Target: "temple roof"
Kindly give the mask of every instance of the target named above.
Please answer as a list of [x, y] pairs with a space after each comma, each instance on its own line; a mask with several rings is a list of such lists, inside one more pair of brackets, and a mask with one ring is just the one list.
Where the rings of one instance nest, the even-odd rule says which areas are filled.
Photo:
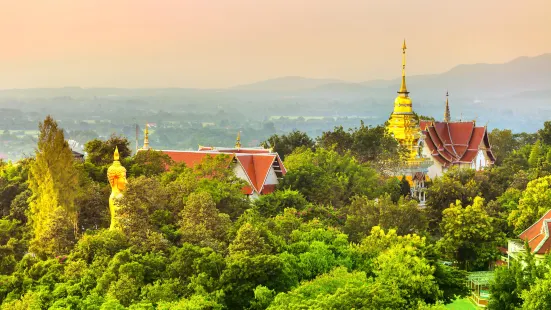
[[491, 150], [486, 127], [477, 127], [474, 122], [444, 122], [420, 121], [420, 127], [424, 136], [425, 143], [431, 152], [432, 157], [446, 167], [453, 164], [462, 163], [471, 163], [476, 157], [481, 145], [490, 159], [495, 162], [495, 158]]
[[242, 190], [244, 194], [251, 194], [255, 192], [262, 194], [272, 193], [275, 187], [265, 184], [269, 171], [272, 166], [279, 166], [281, 171], [281, 175], [285, 175], [286, 171], [278, 154], [265, 149], [245, 149], [241, 148], [227, 149], [206, 147], [200, 147], [198, 151], [173, 151], [163, 150], [162, 152], [168, 155], [175, 163], [184, 162], [189, 167], [193, 167], [200, 163], [206, 156], [214, 157], [218, 155], [228, 155], [228, 166], [233, 162], [241, 166], [246, 175], [249, 186], [244, 187]]
[[527, 241], [532, 252], [536, 254], [544, 254], [548, 252], [551, 248], [551, 240], [550, 236], [551, 224], [551, 209], [545, 214], [535, 223], [519, 235], [520, 239]]

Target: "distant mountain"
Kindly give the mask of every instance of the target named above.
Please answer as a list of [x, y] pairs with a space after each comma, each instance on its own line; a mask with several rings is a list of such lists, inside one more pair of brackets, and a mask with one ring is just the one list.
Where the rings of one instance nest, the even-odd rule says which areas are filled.
[[[453, 96], [472, 97], [492, 97], [509, 96], [524, 92], [539, 92], [551, 89], [551, 52], [535, 57], [520, 57], [509, 62], [500, 64], [471, 64], [459, 65], [444, 73], [412, 76], [407, 76], [407, 85], [413, 97], [442, 97], [448, 89]], [[385, 96], [396, 91], [399, 87], [400, 78], [389, 80], [375, 80], [359, 83], [330, 79], [316, 79], [293, 76], [289, 76], [262, 81], [250, 84], [237, 86], [230, 89], [244, 91], [296, 92], [305, 93], [311, 92], [324, 93], [335, 93], [351, 91], [356, 92], [365, 92], [374, 97]]]
[[[502, 64], [479, 64], [459, 65], [446, 72], [439, 74], [409, 76], [407, 80], [408, 88], [412, 93], [419, 94], [435, 93], [443, 94], [448, 88], [452, 94], [467, 96], [507, 96], [522, 92], [547, 90], [551, 88], [551, 52], [535, 57], [521, 57]], [[361, 83], [370, 88], [378, 88], [386, 86], [379, 80]], [[386, 87], [395, 88], [400, 84], [400, 78], [388, 81]]]
[[259, 91], [293, 91], [316, 88], [323, 85], [337, 83], [341, 83], [344, 82], [336, 79], [317, 79], [294, 76], [286, 76], [288, 77], [283, 77], [271, 79], [250, 84], [241, 85], [230, 88], [236, 90]]

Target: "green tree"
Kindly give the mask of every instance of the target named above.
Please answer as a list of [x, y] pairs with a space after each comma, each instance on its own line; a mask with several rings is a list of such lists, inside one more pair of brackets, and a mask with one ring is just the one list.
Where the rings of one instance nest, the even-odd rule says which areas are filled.
[[547, 145], [551, 145], [551, 121], [546, 121], [544, 122], [544, 126], [542, 129], [538, 130], [537, 134], [539, 138], [543, 143]]
[[540, 168], [545, 158], [545, 151], [544, 147], [539, 140], [532, 146], [528, 161], [530, 168], [532, 168], [536, 169]]
[[236, 237], [229, 246], [229, 254], [231, 255], [242, 254], [247, 256], [251, 256], [271, 253], [270, 248], [261, 235], [259, 230], [249, 223], [246, 223], [239, 228]]
[[529, 289], [522, 292], [522, 297], [524, 300], [522, 307], [522, 309], [530, 310], [551, 309], [551, 275], [548, 271], [545, 275], [545, 277], [536, 279], [534, 284]]
[[173, 160], [166, 154], [161, 151], [149, 150], [144, 151], [140, 151], [134, 156], [132, 165], [130, 168], [130, 176], [138, 176], [143, 175], [149, 177], [161, 174], [162, 173], [167, 170], [167, 168], [173, 164]]
[[480, 186], [476, 180], [475, 176], [476, 172], [470, 169], [464, 169], [452, 168], [441, 177], [435, 179], [427, 190], [426, 210], [431, 230], [437, 233], [439, 229], [439, 223], [441, 223], [443, 211], [458, 200], [464, 205], [472, 202], [473, 198], [479, 194]]
[[397, 203], [393, 203], [389, 195], [386, 195], [382, 197], [374, 200], [367, 199], [366, 197], [354, 197], [347, 211], [347, 217], [345, 227], [345, 232], [348, 233], [352, 241], [358, 242], [368, 234], [374, 226], [378, 226], [385, 230], [394, 229], [400, 235], [415, 233], [419, 234], [425, 231], [427, 225], [427, 221], [423, 211], [418, 208], [418, 203], [413, 200], [408, 200], [401, 198]]
[[181, 220], [179, 226], [182, 242], [188, 242], [192, 244], [203, 246], [207, 246], [220, 251], [225, 249], [227, 240], [226, 232], [231, 222], [228, 215], [223, 213], [219, 213], [213, 200], [209, 193], [203, 192], [192, 193], [187, 200], [186, 204], [181, 213]]
[[[526, 252], [517, 259], [512, 259], [507, 266], [499, 267], [495, 270], [495, 274], [494, 278], [491, 282], [489, 287], [490, 297], [488, 309], [493, 310], [509, 310], [520, 309], [524, 302], [523, 295], [534, 283], [538, 278], [542, 278], [546, 272], [545, 265], [537, 265], [534, 255], [530, 252]], [[536, 309], [545, 309], [543, 308], [533, 308]]]
[[267, 217], [272, 217], [283, 212], [287, 208], [293, 208], [297, 210], [301, 210], [309, 206], [308, 202], [300, 192], [293, 190], [285, 189], [287, 190], [278, 190], [271, 194], [265, 195], [260, 196], [257, 200], [254, 201], [254, 207], [262, 216]]
[[285, 135], [279, 135], [275, 134], [270, 137], [265, 141], [261, 144], [268, 148], [273, 148], [274, 152], [278, 153], [282, 160], [288, 155], [292, 153], [296, 149], [302, 147], [313, 149], [315, 145], [314, 141], [305, 133], [300, 131], [295, 130]]
[[350, 150], [351, 150], [354, 142], [354, 137], [350, 131], [345, 131], [342, 126], [338, 126], [331, 131], [323, 132], [321, 136], [316, 139], [318, 146], [323, 148], [330, 149], [334, 148], [334, 150], [340, 154], [344, 154]]
[[78, 221], [78, 206], [74, 203], [78, 189], [78, 173], [73, 164], [73, 155], [64, 137], [63, 132], [49, 115], [39, 126], [40, 131], [36, 153], [36, 159], [31, 165], [30, 169], [29, 186], [33, 193], [30, 209], [31, 219], [33, 230], [33, 238], [31, 242], [31, 248], [35, 253], [52, 255], [67, 254], [79, 232]]
[[526, 190], [522, 192], [522, 195], [518, 204], [518, 209], [512, 210], [508, 218], [509, 222], [515, 229], [515, 233], [519, 234], [533, 224], [551, 208], [551, 176], [546, 176], [529, 182]]
[[510, 153], [519, 148], [519, 142], [515, 139], [511, 130], [507, 129], [502, 130], [495, 128], [489, 134], [489, 139], [491, 142], [492, 148], [492, 152], [496, 158], [495, 165], [502, 165], [503, 161]]
[[484, 198], [476, 197], [473, 203], [464, 208], [459, 200], [451, 207], [443, 211], [444, 216], [441, 225], [442, 238], [438, 242], [438, 247], [444, 255], [457, 261], [461, 267], [467, 270], [477, 270], [484, 269], [489, 262], [496, 258], [497, 254], [497, 247], [503, 239], [503, 232], [495, 231], [493, 223], [494, 219], [487, 214], [484, 207]]
[[403, 297], [393, 293], [390, 288], [379, 285], [375, 285], [367, 278], [365, 273], [361, 272], [348, 272], [346, 268], [340, 267], [334, 269], [329, 273], [318, 276], [316, 279], [306, 282], [301, 283], [301, 285], [288, 292], [278, 294], [267, 309], [271, 310], [282, 309], [395, 309], [400, 309], [404, 302]]
[[429, 261], [421, 255], [416, 247], [409, 245], [404, 246], [396, 245], [390, 248], [379, 255], [375, 261], [375, 267], [374, 272], [375, 276], [375, 283], [379, 283], [383, 286], [393, 288], [393, 293], [403, 298], [403, 304], [400, 308], [414, 308], [419, 302], [439, 300], [442, 296], [442, 292], [439, 289], [434, 275], [435, 267], [430, 265]]
[[359, 163], [351, 155], [341, 155], [334, 151], [320, 148], [313, 151], [310, 149], [303, 149], [288, 156], [285, 162], [288, 172], [280, 183], [280, 187], [285, 188], [289, 188], [300, 192], [311, 202], [319, 204], [332, 204], [333, 206], [340, 207], [348, 203], [351, 197], [355, 195], [364, 195], [371, 198], [377, 197], [381, 191], [380, 181], [376, 173], [373, 169]]
[[409, 197], [411, 194], [411, 188], [409, 183], [405, 176], [402, 176], [401, 180], [400, 181], [400, 192], [403, 197]]
[[109, 139], [105, 141], [97, 139], [89, 141], [85, 144], [84, 150], [86, 153], [86, 160], [92, 163], [97, 166], [108, 165], [112, 163], [113, 159], [113, 153], [116, 147], [118, 148], [121, 160], [125, 159], [131, 155], [131, 151], [129, 142], [126, 137], [119, 136], [112, 134]]
[[125, 194], [119, 203], [119, 208], [118, 212], [122, 229], [134, 244], [139, 245], [145, 249], [161, 249], [168, 246], [168, 240], [175, 240], [177, 237], [177, 222], [178, 212], [182, 209], [183, 203], [176, 198], [175, 188], [163, 186], [156, 178], [147, 178], [142, 176], [135, 179], [130, 179], [126, 189]]

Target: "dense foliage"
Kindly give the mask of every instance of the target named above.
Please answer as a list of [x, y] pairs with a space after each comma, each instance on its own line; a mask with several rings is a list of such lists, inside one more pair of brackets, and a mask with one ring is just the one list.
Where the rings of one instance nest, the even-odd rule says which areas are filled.
[[[224, 156], [209, 158], [193, 169], [173, 162], [161, 153], [149, 150], [120, 160], [128, 170], [128, 186], [120, 204], [121, 230], [109, 230], [108, 193], [105, 172], [112, 159], [108, 151], [115, 145], [120, 149], [129, 149], [126, 138], [114, 136], [106, 141], [96, 140], [87, 145], [94, 154], [83, 163], [73, 161], [62, 130], [50, 116], [41, 125], [35, 157], [15, 163], [0, 163], [0, 309], [378, 309], [442, 309], [443, 305], [470, 293], [465, 284], [468, 270], [489, 270], [500, 256], [497, 249], [551, 208], [551, 148], [545, 140], [547, 129], [540, 131], [537, 142], [509, 132], [492, 131], [501, 137], [494, 145], [504, 157], [496, 166], [484, 171], [451, 170], [430, 184], [427, 205], [423, 209], [407, 195], [410, 185], [380, 173], [380, 165], [391, 165], [401, 150], [388, 141], [382, 128], [362, 126], [347, 132], [340, 128], [323, 134], [316, 146], [307, 135], [297, 132], [267, 141], [271, 147], [282, 148], [288, 172], [275, 192], [252, 201], [242, 194], [243, 181], [233, 175]], [[512, 262], [510, 268], [498, 268], [491, 289], [490, 309], [546, 309], [550, 307], [550, 263], [536, 264], [533, 256], [528, 255], [522, 262]]]

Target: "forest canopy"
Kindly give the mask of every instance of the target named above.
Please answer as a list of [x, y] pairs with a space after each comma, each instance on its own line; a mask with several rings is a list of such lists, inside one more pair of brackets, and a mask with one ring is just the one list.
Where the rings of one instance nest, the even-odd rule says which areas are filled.
[[[495, 278], [490, 287], [491, 296], [489, 309], [551, 309], [549, 262], [536, 263], [531, 254], [507, 268], [494, 266], [500, 255], [499, 250], [551, 208], [551, 149], [548, 123], [537, 133], [513, 134], [507, 130], [492, 130], [490, 137], [499, 160], [493, 167], [481, 171], [453, 169], [428, 183], [426, 207], [420, 208], [399, 179], [383, 172], [400, 160], [402, 150], [385, 133], [384, 127], [361, 126], [348, 130], [338, 127], [315, 140], [300, 132], [269, 137], [265, 145], [281, 151], [288, 171], [274, 192], [253, 200], [242, 194], [243, 181], [234, 175], [223, 158], [213, 157], [193, 168], [173, 162], [161, 152], [152, 150], [132, 156], [129, 140], [121, 136], [111, 136], [108, 140], [92, 139], [86, 146], [88, 154], [84, 162], [74, 160], [63, 131], [52, 117], [47, 117], [39, 126], [40, 133], [34, 156], [17, 162], [0, 162], [0, 309], [405, 309], [443, 309], [444, 305], [471, 294], [466, 282], [468, 272], [495, 269]], [[115, 146], [121, 151], [120, 163], [127, 169], [128, 184], [120, 202], [121, 228], [110, 230], [108, 169]]]

